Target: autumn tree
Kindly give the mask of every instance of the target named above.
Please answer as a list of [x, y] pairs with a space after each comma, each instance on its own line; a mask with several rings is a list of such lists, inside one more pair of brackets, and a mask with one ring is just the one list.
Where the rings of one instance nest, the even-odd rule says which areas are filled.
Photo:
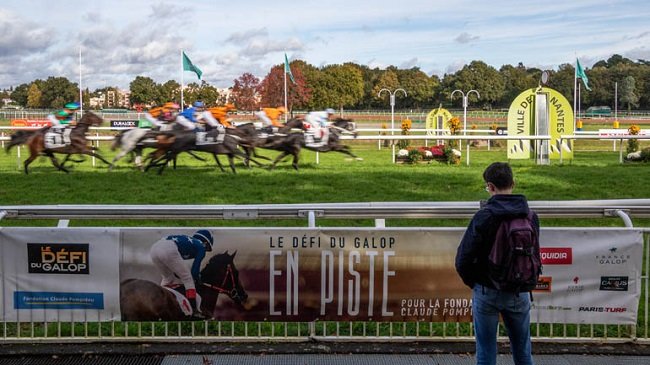
[[37, 84], [33, 82], [29, 88], [28, 93], [27, 107], [32, 108], [37, 108], [41, 107], [41, 96], [42, 94]]
[[[261, 97], [261, 106], [268, 107], [284, 106], [284, 64], [274, 66], [260, 84], [259, 90]], [[307, 87], [303, 71], [304, 67], [295, 67], [296, 61], [293, 61], [290, 65], [293, 77], [293, 82], [287, 74], [287, 106], [290, 111], [297, 106], [305, 106], [309, 101], [311, 97], [311, 88]]]
[[258, 89], [260, 84], [260, 80], [250, 73], [244, 73], [239, 78], [234, 80], [234, 83], [231, 96], [232, 101], [238, 109], [246, 111], [253, 111], [259, 109]]

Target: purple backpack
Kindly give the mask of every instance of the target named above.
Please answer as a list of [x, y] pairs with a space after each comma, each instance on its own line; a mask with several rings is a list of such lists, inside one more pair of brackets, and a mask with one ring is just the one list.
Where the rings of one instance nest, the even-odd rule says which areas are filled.
[[527, 217], [516, 218], [502, 221], [497, 230], [496, 237], [488, 258], [490, 274], [490, 279], [497, 289], [512, 292], [530, 292], [535, 288], [542, 268], [538, 235], [533, 226], [533, 213], [531, 209]]

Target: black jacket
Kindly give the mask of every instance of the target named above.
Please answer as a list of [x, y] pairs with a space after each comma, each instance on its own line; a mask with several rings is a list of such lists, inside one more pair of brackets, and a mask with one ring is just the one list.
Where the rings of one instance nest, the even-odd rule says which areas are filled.
[[[487, 202], [485, 206], [476, 213], [470, 222], [458, 248], [455, 263], [457, 271], [464, 283], [471, 288], [477, 283], [485, 286], [495, 288], [488, 276], [488, 257], [495, 239], [497, 230], [502, 220], [527, 216], [529, 211], [527, 200], [523, 195], [512, 194], [510, 195], [494, 195]], [[533, 225], [539, 237], [539, 221], [537, 215], [533, 213]]]

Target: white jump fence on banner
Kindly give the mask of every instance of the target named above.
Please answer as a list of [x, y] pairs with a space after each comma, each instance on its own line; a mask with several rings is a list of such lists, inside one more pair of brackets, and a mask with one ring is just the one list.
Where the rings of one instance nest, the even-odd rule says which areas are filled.
[[[35, 342], [43, 343], [70, 342], [213, 341], [458, 341], [473, 341], [472, 323], [396, 322], [261, 322], [203, 321], [181, 322], [83, 322], [0, 322], [0, 343]], [[67, 228], [69, 220], [80, 219], [131, 219], [138, 220], [155, 219], [240, 220], [289, 219], [306, 219], [308, 227], [316, 227], [316, 219], [375, 219], [377, 228], [386, 228], [386, 218], [398, 218], [469, 219], [479, 208], [479, 202], [370, 202], [362, 203], [243, 205], [66, 205], [0, 206], [0, 230], [4, 219], [58, 219], [60, 228]], [[619, 200], [535, 201], [528, 202], [542, 219], [551, 218], [599, 219], [608, 218], [620, 218], [624, 226], [644, 233], [643, 262], [639, 311], [637, 325], [567, 324], [532, 323], [532, 333], [534, 342], [603, 342], [616, 343], [625, 342], [650, 343], [648, 301], [649, 295], [650, 249], [648, 237], [649, 228], [633, 228], [632, 218], [650, 218], [650, 199], [623, 199]], [[508, 340], [501, 327], [500, 340]]]

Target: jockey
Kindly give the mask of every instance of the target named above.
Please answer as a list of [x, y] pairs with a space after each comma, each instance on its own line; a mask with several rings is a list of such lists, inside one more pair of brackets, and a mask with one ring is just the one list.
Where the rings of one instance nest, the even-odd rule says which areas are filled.
[[271, 127], [273, 132], [276, 132], [278, 128], [283, 126], [278, 120], [282, 115], [286, 113], [286, 109], [283, 107], [279, 107], [275, 108], [264, 108], [260, 111], [254, 114], [262, 121], [263, 127]]
[[310, 124], [309, 125], [312, 131], [305, 137], [309, 136], [313, 139], [320, 139], [320, 142], [317, 142], [318, 146], [323, 146], [327, 144], [329, 136], [329, 129], [330, 119], [335, 113], [334, 109], [329, 108], [324, 111], [312, 112], [308, 113], [305, 117], [305, 121]]
[[162, 107], [158, 107], [150, 109], [149, 111], [144, 113], [144, 118], [151, 123], [155, 127], [153, 128], [162, 131], [166, 131], [171, 130], [173, 122], [175, 121], [177, 115], [180, 108], [178, 104], [171, 102], [166, 102]]
[[207, 109], [217, 121], [221, 124], [227, 128], [231, 128], [233, 127], [229, 120], [227, 112], [235, 110], [234, 104], [227, 104], [220, 107], [215, 107]]
[[161, 131], [170, 131], [173, 127], [173, 123], [177, 123], [182, 126], [186, 130], [194, 130], [194, 124], [178, 113], [180, 107], [178, 104], [171, 102], [167, 102], [160, 108], [155, 108], [149, 111], [151, 113], [145, 113], [144, 117]]
[[[184, 235], [171, 235], [163, 238], [152, 245], [150, 252], [151, 259], [162, 275], [161, 285], [172, 288], [180, 285], [179, 278], [185, 289], [185, 295], [191, 304], [194, 318], [204, 318], [200, 310], [197, 306], [196, 295], [196, 285], [201, 285], [200, 269], [202, 261], [205, 257], [206, 253], [212, 251], [213, 241], [213, 237], [209, 230], [202, 229], [195, 232], [192, 236]], [[194, 260], [190, 271], [184, 263], [184, 260], [190, 259]]]
[[225, 137], [226, 133], [225, 126], [216, 119], [213, 114], [210, 110], [206, 110], [203, 102], [198, 101], [194, 103], [195, 112], [194, 115], [196, 119], [197, 123], [203, 123], [209, 125], [213, 129], [217, 129], [216, 143], [222, 143]]
[[[62, 136], [62, 140], [63, 144], [69, 145], [71, 142], [70, 135], [72, 130], [69, 127], [75, 124], [73, 119], [75, 111], [80, 108], [78, 103], [68, 103], [63, 107], [65, 108], [53, 114], [48, 115], [47, 119], [51, 124], [51, 131]], [[57, 139], [61, 137], [55, 137]]]

